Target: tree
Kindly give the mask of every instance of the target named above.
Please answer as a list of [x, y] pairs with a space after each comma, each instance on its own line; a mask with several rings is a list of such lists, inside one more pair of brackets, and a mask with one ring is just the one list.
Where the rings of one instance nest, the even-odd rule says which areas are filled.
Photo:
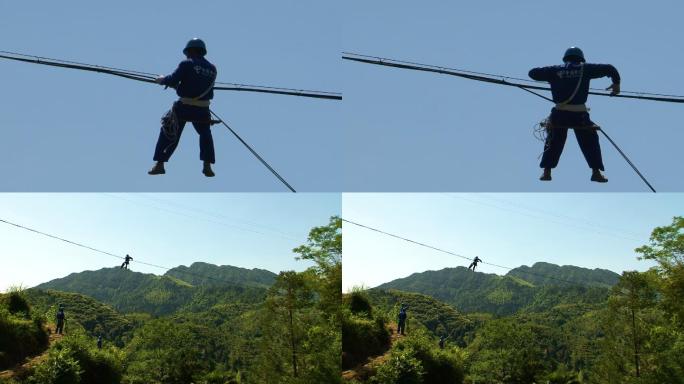
[[326, 315], [333, 317], [339, 326], [341, 318], [342, 262], [342, 219], [336, 216], [332, 216], [328, 225], [311, 229], [306, 244], [295, 248], [292, 252], [299, 253], [298, 260], [311, 260], [317, 265], [310, 270], [318, 277], [317, 289], [321, 296], [320, 307]]
[[673, 315], [680, 328], [684, 328], [684, 286], [684, 217], [678, 216], [673, 218], [672, 224], [668, 226], [658, 227], [653, 230], [648, 244], [634, 250], [642, 255], [639, 259], [654, 260], [659, 264], [656, 270], [662, 279], [661, 287], [663, 298], [663, 306]]
[[[270, 371], [277, 372], [283, 371], [283, 374], [297, 379], [300, 375], [300, 359], [299, 352], [305, 336], [305, 328], [304, 323], [305, 309], [312, 307], [314, 298], [313, 292], [308, 284], [304, 274], [291, 271], [286, 271], [279, 274], [274, 285], [270, 289], [264, 306], [265, 314], [262, 318], [264, 335], [266, 344], [262, 350], [269, 350], [268, 354], [262, 357], [270, 364]], [[279, 351], [288, 350], [290, 370], [284, 372], [281, 364], [283, 360]]]
[[624, 272], [620, 281], [613, 289], [613, 294], [609, 303], [611, 309], [615, 311], [628, 311], [631, 324], [634, 360], [635, 364], [635, 376], [640, 378], [640, 338], [639, 331], [636, 320], [638, 314], [645, 309], [654, 307], [656, 298], [656, 291], [653, 285], [653, 281], [647, 273], [641, 273], [634, 271], [629, 272]]

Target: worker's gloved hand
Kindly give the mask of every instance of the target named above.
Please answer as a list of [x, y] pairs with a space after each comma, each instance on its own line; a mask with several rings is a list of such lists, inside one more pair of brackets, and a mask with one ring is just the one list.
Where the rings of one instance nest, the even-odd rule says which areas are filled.
[[158, 76], [155, 80], [156, 83], [161, 84], [163, 80], [166, 77], [164, 76]]
[[611, 95], [618, 95], [620, 92], [620, 84], [618, 83], [614, 83], [609, 87], [605, 89], [608, 90], [612, 90]]

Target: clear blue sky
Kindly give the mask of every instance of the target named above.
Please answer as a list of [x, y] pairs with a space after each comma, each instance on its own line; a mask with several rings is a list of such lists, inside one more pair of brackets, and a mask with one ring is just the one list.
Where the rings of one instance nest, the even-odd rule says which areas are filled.
[[[579, 194], [343, 194], [343, 217], [354, 221], [472, 258], [479, 256], [483, 261], [510, 267], [533, 264], [540, 261], [563, 265], [574, 265], [587, 268], [604, 268], [620, 273], [625, 270], [645, 270], [654, 264], [649, 261], [639, 261], [633, 249], [647, 243], [653, 227], [672, 224], [672, 217], [683, 214], [684, 194], [631, 194], [627, 193]], [[438, 252], [345, 223], [343, 228], [344, 234], [343, 291], [359, 285], [370, 287], [418, 272], [468, 265], [469, 261], [458, 257]], [[504, 274], [508, 271], [481, 263], [477, 270], [488, 273]]]
[[[571, 132], [552, 183], [539, 183], [538, 157], [543, 145], [532, 136], [532, 126], [549, 113], [550, 103], [515, 88], [490, 85], [458, 78], [344, 61], [342, 73], [345, 96], [345, 191], [491, 191], [550, 192], [647, 191], [646, 187], [605, 139], [600, 139], [609, 182], [606, 186], [589, 182], [589, 170]], [[343, 50], [406, 60], [525, 78], [531, 67], [559, 64], [564, 50], [571, 45], [582, 47], [589, 61], [614, 64], [622, 74], [622, 90], [684, 94], [684, 81], [680, 74], [680, 64], [684, 58], [680, 45], [682, 1], [666, 0], [651, 4], [640, 2], [601, 2], [581, 0], [571, 2], [527, 1], [355, 1], [346, 6], [342, 42]], [[591, 115], [634, 161], [658, 191], [684, 191], [684, 132], [680, 124], [684, 105], [590, 97]], [[592, 81], [594, 87], [608, 87], [610, 79]]]
[[[139, 272], [163, 274], [164, 270], [135, 263], [135, 260], [170, 267], [201, 261], [221, 265], [266, 269], [276, 273], [282, 270], [302, 270], [311, 265], [307, 261], [296, 261], [292, 249], [306, 242], [309, 230], [316, 226], [327, 225], [330, 216], [341, 214], [341, 198], [339, 194], [250, 194], [0, 194], [0, 218], [58, 236], [118, 255], [129, 254], [135, 258], [130, 268]], [[121, 260], [0, 223], [0, 253], [3, 263], [0, 273], [0, 292], [11, 285], [20, 284], [31, 286], [76, 272], [120, 265]]]
[[[154, 147], [158, 135], [160, 118], [176, 98], [174, 90], [110, 76], [1, 60], [2, 90], [0, 97], [0, 191], [222, 191], [284, 191], [284, 187], [220, 124], [213, 127], [217, 155], [216, 178], [207, 180], [201, 173], [197, 134], [189, 125], [164, 177], [150, 177], [145, 172], [151, 167]], [[67, 2], [3, 2], [0, 24], [0, 49], [168, 75], [184, 57], [181, 52], [186, 42], [192, 37], [202, 37], [208, 45], [208, 57], [219, 69], [218, 81], [341, 92], [340, 21], [338, 3], [314, 1], [214, 1], [197, 3], [177, 0], [97, 2], [79, 0]], [[342, 154], [341, 102], [298, 97], [218, 91], [212, 108], [235, 129], [299, 191], [341, 191]]]

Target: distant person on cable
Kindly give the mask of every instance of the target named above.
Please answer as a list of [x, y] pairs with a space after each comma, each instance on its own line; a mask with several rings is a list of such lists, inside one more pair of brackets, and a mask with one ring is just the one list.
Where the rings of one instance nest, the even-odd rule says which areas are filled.
[[211, 167], [215, 162], [214, 142], [210, 128], [211, 117], [209, 107], [210, 101], [213, 97], [213, 88], [217, 73], [217, 68], [204, 57], [207, 53], [205, 44], [201, 39], [195, 38], [187, 43], [183, 51], [186, 58], [171, 75], [158, 77], [156, 82], [164, 86], [175, 88], [180, 99], [174, 103], [171, 109], [162, 119], [162, 124], [154, 155], [155, 164], [147, 174], [156, 175], [165, 173], [164, 163], [169, 160], [176, 148], [186, 123], [191, 122], [199, 135], [200, 159], [203, 163], [202, 173], [208, 177], [216, 176]]
[[407, 315], [406, 311], [408, 307], [402, 304], [401, 307], [400, 311], [398, 315], [398, 326], [397, 333], [403, 335], [405, 334], [405, 329], [406, 325]]
[[56, 333], [61, 335], [63, 333], [66, 320], [63, 304], [62, 306], [60, 303], [58, 311], [56, 315]]
[[474, 272], [478, 263], [483, 261], [477, 256], [476, 256], [471, 263], [468, 268], [469, 269], [473, 268], [472, 269]]
[[592, 170], [591, 181], [604, 183], [609, 180], [601, 173], [604, 169], [598, 135], [595, 129], [590, 127], [597, 126], [590, 119], [588, 109], [585, 104], [589, 93], [590, 80], [609, 76], [613, 84], [605, 90], [612, 90], [611, 95], [616, 95], [620, 93], [620, 75], [614, 66], [606, 64], [594, 64], [586, 63], [582, 50], [576, 47], [567, 49], [563, 58], [564, 64], [555, 66], [537, 68], [531, 69], [528, 76], [535, 80], [549, 82], [551, 86], [553, 101], [557, 104], [551, 111], [543, 155], [540, 165], [544, 170], [539, 180], [546, 181], [552, 180], [551, 170], [557, 166], [567, 137], [568, 128], [575, 128], [575, 135], [581, 150], [589, 166]]
[[129, 264], [131, 260], [133, 260], [134, 259], [127, 254], [124, 259], [124, 261], [121, 266], [121, 269], [128, 269]]
[[103, 338], [102, 335], [99, 335], [97, 341], [97, 347], [98, 349], [102, 349], [103, 342]]

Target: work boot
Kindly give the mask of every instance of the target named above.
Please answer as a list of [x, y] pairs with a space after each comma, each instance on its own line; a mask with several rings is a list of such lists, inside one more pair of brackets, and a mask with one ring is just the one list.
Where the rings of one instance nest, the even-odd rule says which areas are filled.
[[156, 175], [165, 174], [164, 162], [159, 161], [155, 163], [155, 164], [148, 172], [149, 175]]
[[211, 167], [211, 163], [209, 162], [204, 162], [204, 164], [202, 172], [206, 177], [214, 177], [215, 175]]
[[599, 169], [593, 169], [591, 178], [590, 180], [594, 182], [604, 183], [608, 182], [608, 179], [603, 175]]
[[544, 168], [543, 174], [540, 176], [539, 180], [544, 181], [551, 181], [552, 179], [551, 172], [551, 168]]

